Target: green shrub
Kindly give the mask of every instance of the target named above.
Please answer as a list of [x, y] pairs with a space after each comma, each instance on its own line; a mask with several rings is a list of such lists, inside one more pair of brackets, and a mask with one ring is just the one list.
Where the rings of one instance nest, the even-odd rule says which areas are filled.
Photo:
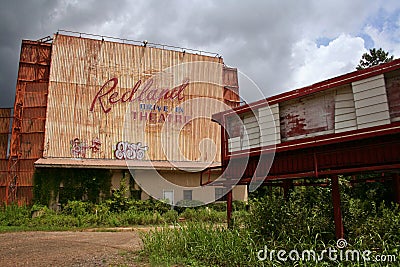
[[77, 217], [78, 216], [84, 216], [92, 213], [94, 205], [93, 204], [89, 202], [77, 201], [68, 201], [68, 203], [64, 206], [63, 211], [63, 213]]

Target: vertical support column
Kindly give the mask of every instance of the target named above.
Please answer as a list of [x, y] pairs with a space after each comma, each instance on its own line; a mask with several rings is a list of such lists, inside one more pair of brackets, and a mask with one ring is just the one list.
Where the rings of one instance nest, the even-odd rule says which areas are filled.
[[400, 205], [400, 175], [397, 173], [396, 173], [392, 175], [393, 181], [393, 185], [395, 197], [395, 202]]
[[332, 197], [334, 213], [335, 233], [336, 238], [339, 239], [344, 238], [344, 230], [341, 211], [340, 198], [340, 192], [339, 187], [338, 176], [334, 174], [331, 178], [332, 184]]
[[228, 227], [229, 229], [232, 225], [231, 223], [232, 215], [232, 187], [228, 187], [227, 200], [227, 221]]
[[284, 180], [283, 183], [284, 196], [285, 200], [288, 200], [289, 198], [289, 191], [292, 187], [293, 183], [293, 180]]

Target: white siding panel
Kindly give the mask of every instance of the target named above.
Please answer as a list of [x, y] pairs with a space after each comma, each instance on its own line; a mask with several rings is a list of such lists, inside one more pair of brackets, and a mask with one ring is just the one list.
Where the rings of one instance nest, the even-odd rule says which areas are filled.
[[353, 124], [355, 123], [352, 121], [343, 121], [335, 124], [336, 129], [335, 130], [336, 133], [341, 132], [355, 130], [357, 129], [357, 126]]
[[335, 107], [336, 109], [343, 108], [354, 108], [354, 100], [352, 99], [350, 100], [336, 101], [335, 103]]
[[378, 126], [382, 125], [387, 124], [387, 119], [379, 121], [377, 121], [370, 122], [363, 124], [358, 124], [358, 129], [362, 129], [370, 127]]
[[357, 116], [357, 120], [359, 125], [362, 124], [366, 124], [370, 122], [381, 121], [387, 120], [387, 114], [383, 112], [378, 112], [380, 113], [373, 113], [361, 116]]
[[279, 110], [279, 104], [275, 104], [265, 107], [263, 107], [258, 110], [259, 115], [260, 131], [260, 145], [263, 146], [278, 144], [281, 142], [280, 137], [280, 133]]
[[256, 114], [250, 114], [246, 116], [243, 118], [244, 130], [242, 137], [243, 139], [241, 140], [242, 144], [242, 149], [247, 149], [259, 146], [260, 142], [260, 130], [258, 121], [256, 116], [258, 116], [258, 111], [256, 110], [252, 112]]
[[357, 111], [357, 115], [360, 116], [360, 117], [365, 115], [377, 113], [382, 114], [381, 110], [382, 111], [388, 111], [388, 107], [387, 103], [381, 103], [377, 104], [368, 106], [364, 106], [364, 107], [358, 109]]
[[234, 137], [236, 138], [232, 138], [228, 139], [228, 150], [231, 152], [237, 151], [241, 149], [240, 141], [240, 137]]
[[369, 90], [365, 90], [360, 92], [354, 93], [354, 97], [355, 101], [359, 101], [363, 99], [368, 99], [372, 97], [374, 97], [380, 95], [386, 95], [386, 91], [385, 87], [379, 87], [377, 88], [372, 88]]
[[380, 125], [389, 124], [390, 122], [389, 108], [386, 94], [385, 81], [383, 75], [378, 75], [373, 77], [356, 82], [352, 83], [352, 89], [354, 94], [356, 113], [357, 125], [358, 129], [361, 129]]
[[356, 116], [355, 111], [354, 113], [350, 113], [337, 115], [335, 117], [335, 123], [338, 123], [346, 121], [353, 121], [354, 126], [356, 126]]
[[372, 106], [378, 104], [385, 103], [388, 107], [387, 102], [387, 98], [386, 94], [382, 94], [384, 95], [376, 95], [369, 98], [363, 99], [355, 102], [355, 105], [356, 109], [363, 108], [363, 107]]
[[385, 85], [385, 81], [384, 83], [383, 75], [378, 75], [359, 81], [357, 81], [353, 83], [353, 87], [355, 86], [359, 88], [358, 92], [359, 92], [371, 89], [369, 88], [384, 87]]
[[335, 97], [335, 133], [343, 132], [357, 129], [357, 124], [355, 106], [351, 86], [342, 87], [337, 89]]

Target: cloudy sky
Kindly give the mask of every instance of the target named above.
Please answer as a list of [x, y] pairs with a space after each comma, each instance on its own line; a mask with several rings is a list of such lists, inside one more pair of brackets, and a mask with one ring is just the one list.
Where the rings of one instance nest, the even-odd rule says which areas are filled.
[[[0, 14], [0, 107], [9, 107], [13, 105], [21, 39], [35, 40], [50, 35], [61, 29], [153, 42], [214, 52], [221, 54], [226, 64], [237, 68], [252, 79], [261, 89], [265, 97], [304, 86], [354, 70], [364, 52], [373, 47], [381, 48], [400, 58], [400, 0], [303, 0], [234, 1], [222, 0], [177, 1], [145, 0], [141, 1], [115, 0], [30, 0], [0, 0], [1, 5]], [[254, 100], [250, 94], [242, 86], [241, 90], [247, 99]]]

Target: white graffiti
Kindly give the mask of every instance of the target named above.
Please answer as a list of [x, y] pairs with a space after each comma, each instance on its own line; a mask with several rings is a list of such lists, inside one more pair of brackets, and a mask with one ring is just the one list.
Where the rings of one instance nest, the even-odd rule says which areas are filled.
[[114, 153], [115, 158], [122, 160], [125, 159], [133, 160], [134, 159], [140, 160], [144, 159], [145, 155], [145, 151], [149, 150], [148, 149], [148, 146], [142, 146], [141, 142], [135, 143], [131, 143], [121, 141], [117, 143]]

